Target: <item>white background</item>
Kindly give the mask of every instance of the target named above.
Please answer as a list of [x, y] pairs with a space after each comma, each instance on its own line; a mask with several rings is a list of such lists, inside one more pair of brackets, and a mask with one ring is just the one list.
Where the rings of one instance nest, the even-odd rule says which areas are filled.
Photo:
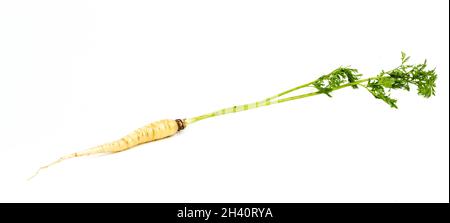
[[[7, 202], [449, 202], [449, 78], [449, 2], [444, 0], [310, 1], [27, 1], [5, 1], [0, 1], [0, 201]], [[190, 126], [182, 133], [168, 139], [143, 145], [119, 154], [75, 159], [54, 166], [29, 182], [25, 181], [38, 167], [64, 155], [118, 138], [136, 128], [158, 119], [191, 117], [231, 105], [255, 101], [316, 78], [341, 65], [351, 65], [367, 75], [375, 75], [382, 69], [391, 69], [399, 64], [402, 50], [412, 56], [412, 62], [418, 63], [426, 59], [439, 75], [436, 97], [427, 100], [417, 96], [415, 92], [395, 92], [394, 96], [399, 99], [399, 110], [392, 109], [363, 90], [346, 89], [335, 93], [333, 98], [319, 96], [202, 121]]]

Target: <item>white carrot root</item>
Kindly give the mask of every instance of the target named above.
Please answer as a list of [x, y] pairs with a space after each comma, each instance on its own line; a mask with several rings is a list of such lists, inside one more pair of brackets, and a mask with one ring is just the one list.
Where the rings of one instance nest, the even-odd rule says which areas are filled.
[[152, 123], [136, 130], [118, 140], [91, 148], [83, 151], [77, 152], [67, 155], [63, 156], [57, 160], [47, 165], [41, 167], [37, 170], [35, 174], [31, 176], [28, 180], [29, 180], [38, 175], [40, 171], [58, 163], [65, 160], [76, 157], [93, 155], [97, 154], [108, 153], [115, 153], [123, 151], [131, 148], [140, 144], [168, 137], [174, 135], [178, 131], [184, 128], [184, 122], [180, 120], [172, 120], [167, 119], [158, 121]]

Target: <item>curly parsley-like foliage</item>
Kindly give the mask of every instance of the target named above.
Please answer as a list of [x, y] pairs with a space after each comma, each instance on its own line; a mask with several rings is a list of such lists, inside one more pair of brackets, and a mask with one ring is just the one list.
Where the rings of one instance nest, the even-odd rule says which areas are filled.
[[393, 108], [397, 108], [397, 100], [391, 97], [390, 93], [392, 89], [401, 89], [410, 91], [411, 85], [415, 85], [417, 88], [418, 94], [427, 98], [435, 95], [435, 89], [437, 76], [434, 69], [428, 71], [426, 61], [420, 64], [412, 65], [407, 63], [410, 58], [402, 51], [401, 65], [394, 69], [389, 71], [383, 71], [375, 77], [364, 79], [360, 79], [361, 75], [357, 69], [346, 67], [340, 67], [328, 74], [320, 77], [311, 83], [311, 86], [317, 89], [319, 93], [325, 94], [331, 97], [331, 92], [345, 87], [350, 87], [357, 88], [358, 85], [365, 87], [375, 98], [382, 100]]
[[397, 100], [391, 97], [390, 94], [391, 89], [401, 89], [410, 91], [410, 85], [416, 85], [418, 94], [426, 98], [428, 98], [435, 95], [436, 80], [437, 76], [434, 69], [430, 70], [427, 70], [427, 64], [426, 59], [422, 64], [413, 65], [407, 64], [410, 57], [406, 56], [406, 54], [402, 52], [402, 64], [398, 67], [389, 71], [382, 71], [377, 77], [369, 79], [366, 86], [367, 90], [376, 98], [382, 100], [394, 108], [398, 108], [396, 104]]
[[[347, 67], [339, 67], [330, 73], [326, 75], [320, 76], [317, 80], [313, 82], [313, 86], [321, 93], [323, 93], [331, 97], [330, 92], [341, 86], [345, 84], [353, 83], [358, 80], [362, 75], [358, 73], [358, 70]], [[357, 85], [353, 85], [352, 88], [357, 88]]]

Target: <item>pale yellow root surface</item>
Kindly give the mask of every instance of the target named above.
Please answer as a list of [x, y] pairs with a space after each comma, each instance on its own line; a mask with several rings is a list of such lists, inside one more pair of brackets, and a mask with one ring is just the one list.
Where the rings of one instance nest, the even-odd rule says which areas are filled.
[[98, 146], [82, 151], [63, 156], [57, 160], [47, 165], [41, 167], [37, 170], [35, 174], [31, 176], [28, 180], [29, 180], [36, 176], [40, 171], [60, 162], [64, 160], [76, 157], [85, 156], [104, 153], [114, 153], [123, 151], [131, 148], [140, 144], [168, 137], [174, 135], [178, 130], [178, 126], [175, 120], [164, 119], [166, 120], [162, 120], [154, 122], [136, 130], [118, 140]]

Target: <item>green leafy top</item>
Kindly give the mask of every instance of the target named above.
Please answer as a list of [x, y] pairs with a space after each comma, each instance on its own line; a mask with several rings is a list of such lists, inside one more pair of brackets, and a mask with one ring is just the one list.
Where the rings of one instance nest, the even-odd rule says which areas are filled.
[[[320, 92], [326, 94], [331, 97], [330, 92], [341, 86], [345, 84], [353, 83], [358, 80], [362, 75], [358, 73], [358, 70], [347, 67], [339, 67], [328, 74], [320, 77], [315, 81], [314, 81], [312, 85]], [[357, 88], [357, 85], [352, 85], [353, 88]]]
[[[369, 78], [361, 79], [362, 75], [355, 69], [348, 67], [340, 67], [334, 70], [330, 74], [323, 75], [314, 81], [291, 88], [273, 96], [257, 102], [234, 106], [222, 109], [209, 113], [191, 118], [185, 120], [187, 125], [204, 119], [226, 114], [238, 112], [265, 106], [304, 98], [322, 94], [325, 94], [331, 97], [331, 92], [348, 87], [357, 88], [360, 86], [368, 90], [374, 97], [383, 101], [392, 107], [397, 109], [397, 100], [391, 97], [390, 93], [392, 89], [400, 89], [410, 91], [411, 85], [416, 85], [418, 94], [426, 98], [435, 95], [436, 80], [437, 76], [434, 69], [428, 71], [426, 61], [420, 64], [413, 65], [408, 63], [410, 57], [403, 52], [401, 53], [401, 65], [396, 68], [389, 71], [381, 71], [378, 75]], [[310, 86], [318, 91], [316, 91], [300, 94], [289, 97], [284, 96], [290, 93]]]
[[[392, 89], [401, 89], [409, 91], [411, 85], [417, 86], [418, 94], [427, 98], [435, 95], [435, 84], [437, 77], [434, 69], [430, 70], [426, 70], [427, 65], [426, 60], [422, 64], [412, 65], [407, 63], [410, 58], [402, 51], [401, 61], [402, 61], [401, 65], [394, 69], [389, 71], [380, 71], [382, 72], [373, 78], [359, 79], [362, 75], [358, 73], [358, 70], [347, 67], [340, 67], [337, 69], [326, 75], [319, 77], [316, 81], [312, 82], [312, 86], [316, 88], [319, 93], [323, 93], [331, 97], [330, 93], [335, 90], [348, 86], [355, 88], [359, 85], [364, 87], [376, 98], [382, 100], [394, 108], [397, 108], [397, 100], [391, 97], [390, 93]], [[368, 82], [365, 84], [362, 82]]]
[[375, 97], [384, 101], [392, 107], [397, 108], [396, 104], [397, 100], [392, 98], [389, 93], [393, 89], [401, 89], [410, 91], [410, 85], [416, 85], [418, 94], [426, 98], [428, 98], [435, 95], [436, 80], [437, 76], [434, 69], [430, 70], [426, 70], [427, 64], [426, 59], [423, 63], [415, 65], [407, 64], [410, 57], [402, 52], [402, 62], [400, 66], [390, 71], [383, 71], [374, 78], [370, 78], [366, 86], [367, 90], [375, 96]]

